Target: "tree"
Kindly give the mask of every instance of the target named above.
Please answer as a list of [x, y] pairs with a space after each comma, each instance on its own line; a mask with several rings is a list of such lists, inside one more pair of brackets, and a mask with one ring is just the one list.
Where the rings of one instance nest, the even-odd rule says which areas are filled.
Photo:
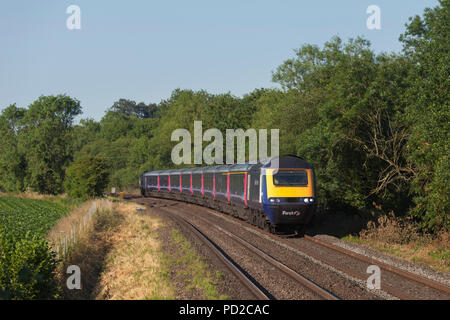
[[30, 105], [20, 123], [22, 127], [18, 135], [18, 151], [24, 155], [27, 164], [27, 168], [25, 180], [25, 186], [30, 187], [39, 193], [50, 194], [56, 194], [63, 191], [63, 183], [65, 175], [65, 170], [67, 166], [72, 159], [72, 137], [71, 133], [74, 117], [81, 114], [80, 102], [65, 95], [59, 95], [57, 96], [42, 96]]
[[66, 172], [65, 189], [70, 197], [77, 198], [87, 199], [101, 196], [108, 183], [109, 172], [106, 161], [103, 158], [86, 156], [75, 161], [67, 168]]
[[81, 119], [79, 124], [74, 126], [72, 132], [73, 149], [73, 153], [79, 152], [86, 145], [94, 141], [99, 138], [97, 136], [100, 130], [100, 124], [92, 119]]
[[16, 107], [15, 103], [3, 110], [0, 116], [0, 135], [2, 138], [2, 142], [0, 145], [0, 189], [10, 192], [24, 191], [24, 180], [26, 168], [26, 162], [23, 153], [19, 152], [18, 147], [18, 135], [21, 129], [21, 125], [20, 123], [25, 113], [25, 109]]
[[120, 113], [126, 116], [133, 116], [140, 119], [149, 118], [155, 118], [158, 109], [156, 104], [151, 104], [147, 105], [142, 102], [137, 105], [135, 101], [124, 99], [119, 99], [119, 101], [114, 102], [113, 106], [109, 110]]
[[423, 17], [416, 16], [411, 18], [405, 32], [400, 38], [404, 45], [404, 53], [411, 61], [414, 66], [410, 79], [410, 88], [405, 94], [409, 105], [405, 117], [410, 127], [409, 152], [409, 160], [417, 167], [411, 190], [415, 193], [415, 199], [416, 206], [413, 211], [414, 215], [423, 221], [423, 227], [435, 231], [444, 228], [449, 229], [450, 225], [449, 213], [450, 209], [450, 161], [449, 157], [450, 143], [450, 89], [450, 0], [439, 0], [439, 6], [432, 9], [426, 8]]
[[273, 79], [281, 84], [285, 94], [278, 93], [278, 98], [274, 95], [260, 110], [259, 121], [274, 122], [281, 128], [290, 128], [282, 131], [281, 142], [288, 151], [295, 147], [297, 155], [304, 157], [315, 165], [319, 184], [319, 197], [324, 208], [369, 209], [373, 203], [382, 204], [384, 209], [395, 209], [401, 212], [405, 211], [409, 202], [407, 182], [411, 179], [412, 170], [405, 159], [404, 152], [407, 140], [402, 116], [405, 106], [401, 96], [407, 85], [405, 79], [411, 66], [400, 57], [385, 55], [376, 56], [370, 48], [370, 43], [362, 38], [350, 39], [346, 44], [336, 37], [324, 45], [322, 49], [316, 46], [306, 45], [296, 51], [296, 57], [288, 60], [274, 72]]

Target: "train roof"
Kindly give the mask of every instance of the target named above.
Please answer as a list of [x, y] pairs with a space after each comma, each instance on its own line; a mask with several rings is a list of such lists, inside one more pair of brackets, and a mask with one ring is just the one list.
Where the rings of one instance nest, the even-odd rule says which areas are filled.
[[158, 175], [165, 170], [155, 170], [157, 171], [152, 171], [146, 172], [142, 175], [146, 176], [153, 176]]
[[286, 156], [273, 157], [259, 161], [255, 163], [245, 162], [247, 163], [238, 164], [220, 165], [204, 167], [184, 168], [177, 169], [161, 170], [146, 172], [143, 174], [144, 176], [165, 175], [173, 175], [197, 173], [228, 172], [245, 172], [262, 167], [263, 168], [276, 168], [278, 158], [278, 166], [281, 168], [298, 168], [313, 169], [312, 165], [306, 161], [304, 159], [294, 155], [284, 155]]
[[243, 164], [236, 164], [229, 166], [229, 171], [232, 172], [247, 171], [251, 170], [251, 168], [258, 164], [245, 163]]
[[[278, 157], [274, 157], [266, 160], [262, 162], [262, 167], [265, 168], [277, 168], [275, 167], [284, 168], [298, 168], [313, 169], [313, 166], [302, 158], [299, 157], [294, 155], [287, 155], [279, 157]], [[276, 161], [274, 161], [278, 158], [279, 163], [277, 167]]]
[[201, 168], [203, 169], [202, 171], [206, 173], [223, 172], [224, 169], [225, 171], [227, 166], [221, 165], [217, 165], [215, 166], [205, 167]]

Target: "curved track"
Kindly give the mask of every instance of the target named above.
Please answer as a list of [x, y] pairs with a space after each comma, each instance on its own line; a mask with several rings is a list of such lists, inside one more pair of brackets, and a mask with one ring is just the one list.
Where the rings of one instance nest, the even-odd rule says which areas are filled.
[[[300, 251], [307, 255], [332, 267], [337, 270], [363, 282], [368, 278], [367, 274], [351, 269], [341, 263], [337, 263], [328, 257], [313, 250], [302, 247], [290, 239], [286, 239], [272, 235], [259, 229], [251, 230], [253, 226], [245, 226], [242, 221], [218, 212], [211, 212], [207, 208], [190, 204], [164, 211], [170, 212], [174, 216], [178, 217], [174, 219], [183, 219], [189, 224], [199, 232], [198, 228], [185, 219], [180, 217], [176, 211], [187, 213], [192, 215], [192, 205], [204, 213], [207, 212], [236, 225], [238, 225], [265, 239], [271, 238], [273, 241], [284, 244], [285, 247], [290, 248], [295, 251]], [[375, 265], [397, 277], [406, 281], [414, 282], [428, 290], [430, 288], [439, 292], [445, 296], [450, 297], [450, 288], [447, 286], [395, 267], [343, 248], [337, 246], [325, 241], [306, 235], [302, 240], [309, 242], [326, 249], [334, 251], [336, 255], [342, 255], [349, 259], [353, 259], [362, 263]], [[234, 233], [226, 230], [215, 223], [198, 215], [194, 216], [231, 238], [237, 243], [249, 250], [271, 265], [312, 291], [323, 299], [340, 299], [335, 295], [328, 291], [282, 263], [251, 243]], [[394, 297], [405, 300], [410, 300], [417, 299], [416, 295], [412, 295], [405, 290], [399, 289], [391, 284], [383, 281], [381, 290]], [[153, 198], [159, 201], [172, 201], [168, 200]], [[175, 200], [178, 203], [184, 203]]]
[[242, 270], [231, 258], [224, 254], [223, 250], [196, 227], [188, 221], [178, 215], [173, 213], [167, 209], [161, 208], [161, 210], [172, 214], [172, 218], [176, 221], [186, 226], [195, 233], [202, 242], [206, 244], [240, 281], [254, 296], [258, 300], [268, 300], [273, 298], [263, 291], [260, 285], [247, 275], [242, 272]]
[[[244, 247], [249, 250], [281, 272], [288, 276], [295, 281], [301, 285], [307, 288], [319, 296], [323, 299], [330, 300], [340, 300], [337, 296], [328, 291], [287, 266], [274, 258], [262, 250], [256, 247], [249, 242], [235, 234], [231, 232], [225, 230], [221, 228], [207, 220], [201, 217], [198, 216], [196, 217], [212, 227], [225, 234]], [[199, 230], [185, 219], [177, 215], [176, 212], [167, 209], [163, 211], [170, 211], [171, 213], [184, 220], [196, 229]]]
[[435, 289], [441, 292], [450, 296], [450, 288], [444, 285], [417, 275], [381, 262], [340, 247], [319, 239], [306, 235], [304, 235], [304, 239], [315, 243], [319, 245], [333, 250], [363, 262], [378, 266], [383, 270], [393, 273], [399, 276], [413, 281], [424, 286]]

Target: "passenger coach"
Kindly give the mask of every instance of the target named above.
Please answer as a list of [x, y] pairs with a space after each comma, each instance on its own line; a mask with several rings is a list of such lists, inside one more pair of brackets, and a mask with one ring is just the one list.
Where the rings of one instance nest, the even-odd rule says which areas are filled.
[[[140, 188], [143, 196], [156, 197], [178, 200], [197, 204], [209, 207], [245, 220], [254, 225], [272, 232], [299, 229], [310, 221], [315, 211], [316, 206], [315, 179], [313, 167], [308, 162], [298, 157], [289, 155], [258, 162], [254, 164], [241, 164], [154, 171], [143, 173], [140, 178]], [[277, 168], [274, 160], [278, 160], [278, 168]]]

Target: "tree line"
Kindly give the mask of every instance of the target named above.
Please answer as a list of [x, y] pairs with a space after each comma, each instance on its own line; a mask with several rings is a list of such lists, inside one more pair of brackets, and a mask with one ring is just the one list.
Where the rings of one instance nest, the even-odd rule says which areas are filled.
[[450, 0], [440, 0], [438, 7], [425, 9], [423, 15], [410, 18], [400, 39], [404, 47], [401, 53], [375, 53], [367, 40], [359, 37], [345, 41], [335, 36], [321, 47], [307, 44], [294, 51], [295, 55], [282, 63], [272, 74], [273, 81], [282, 88], [259, 88], [239, 98], [231, 94], [212, 94], [202, 90], [198, 91], [175, 89], [168, 99], [156, 104], [147, 104], [121, 99], [113, 104], [99, 122], [85, 118], [75, 125], [73, 120], [83, 112], [79, 101], [66, 95], [42, 96], [26, 109], [12, 105], [4, 109], [0, 116], [0, 190], [17, 193], [29, 189], [42, 193], [55, 194], [66, 192], [75, 197], [95, 196], [111, 185], [120, 188], [137, 185], [139, 176], [143, 171], [172, 168], [171, 151], [176, 142], [170, 142], [172, 130], [185, 127], [193, 134], [194, 120], [203, 120], [203, 128], [218, 128], [224, 135], [226, 129], [250, 128], [261, 129], [280, 128], [280, 154], [297, 154], [315, 165], [321, 210], [341, 210], [354, 211], [380, 209], [385, 212], [392, 211], [399, 216], [413, 216], [425, 230], [436, 231], [449, 228], [449, 131], [450, 43], [449, 38]]

